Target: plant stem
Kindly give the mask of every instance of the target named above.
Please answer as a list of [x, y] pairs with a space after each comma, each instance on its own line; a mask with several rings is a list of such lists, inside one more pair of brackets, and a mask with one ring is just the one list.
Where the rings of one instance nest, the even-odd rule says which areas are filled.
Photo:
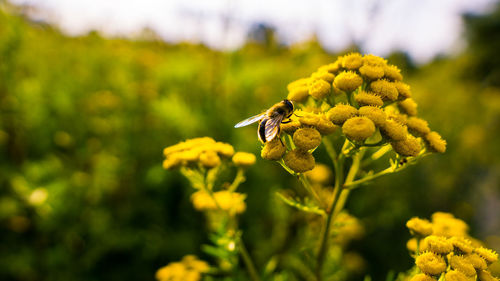
[[242, 168], [238, 168], [237, 173], [232, 183], [229, 187], [228, 190], [229, 192], [233, 192], [237, 189], [239, 185], [245, 181], [246, 179], [244, 175], [244, 169]]
[[318, 205], [319, 206], [323, 205], [318, 195], [314, 190], [309, 181], [303, 173], [301, 173], [297, 176], [304, 187], [308, 192], [314, 198]]
[[251, 259], [249, 254], [246, 249], [243, 242], [242, 241], [241, 237], [237, 240], [238, 242], [238, 248], [241, 256], [249, 273], [250, 277], [252, 281], [260, 281], [260, 278]]

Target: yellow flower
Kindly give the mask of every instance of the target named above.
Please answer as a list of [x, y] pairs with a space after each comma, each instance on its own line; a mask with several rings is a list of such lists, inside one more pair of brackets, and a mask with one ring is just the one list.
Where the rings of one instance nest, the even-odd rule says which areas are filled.
[[356, 108], [349, 105], [341, 104], [337, 104], [327, 112], [327, 116], [333, 123], [337, 125], [341, 125], [348, 119], [353, 117], [357, 115], [358, 111]]
[[349, 70], [355, 70], [359, 68], [363, 64], [363, 60], [362, 56], [358, 53], [351, 53], [342, 57], [342, 67]]
[[453, 236], [455, 237], [451, 237], [449, 241], [451, 242], [454, 247], [456, 252], [461, 253], [468, 254], [472, 253], [472, 252], [474, 248], [472, 245], [470, 240], [466, 239], [463, 237], [459, 237]]
[[293, 117], [290, 122], [286, 123], [281, 123], [280, 128], [280, 130], [288, 134], [292, 135], [296, 130], [300, 128], [301, 124], [298, 120]]
[[335, 73], [339, 70], [341, 66], [341, 62], [338, 60], [335, 62], [330, 64], [324, 65], [318, 68], [318, 71], [326, 71], [330, 73]]
[[181, 261], [188, 269], [204, 273], [209, 271], [210, 268], [208, 263], [204, 261], [198, 259], [197, 256], [193, 255], [185, 255]]
[[363, 81], [363, 80], [360, 76], [355, 73], [351, 71], [344, 71], [340, 73], [335, 77], [334, 82], [335, 86], [339, 89], [346, 92], [351, 92], [358, 88], [358, 87], [362, 85]]
[[482, 270], [478, 272], [478, 280], [481, 281], [499, 281], [499, 279], [495, 277], [493, 277], [489, 271], [485, 270]]
[[403, 80], [403, 77], [400, 72], [402, 71], [396, 66], [394, 65], [386, 65], [384, 68], [385, 77], [391, 80], [395, 81], [399, 81]]
[[224, 157], [232, 157], [232, 156], [234, 153], [234, 149], [230, 144], [219, 142], [216, 143], [212, 145], [212, 147], [218, 154]]
[[426, 236], [431, 235], [432, 233], [432, 225], [429, 221], [425, 219], [421, 219], [417, 217], [413, 217], [413, 218], [409, 220], [406, 224], [407, 227], [413, 235]]
[[371, 92], [360, 91], [355, 95], [355, 99], [359, 106], [382, 106], [383, 104], [381, 97]]
[[410, 116], [416, 116], [417, 114], [417, 104], [413, 99], [409, 98], [405, 99], [405, 100], [398, 102], [398, 106], [402, 112], [403, 112], [409, 115]]
[[474, 251], [476, 253], [480, 256], [489, 264], [497, 261], [498, 259], [498, 254], [494, 251], [490, 249], [488, 249], [484, 247], [477, 247], [479, 248], [475, 248]]
[[399, 124], [406, 125], [408, 117], [406, 114], [402, 114], [395, 111], [391, 113], [391, 107], [387, 108], [386, 109], [387, 116], [390, 120], [391, 119], [398, 122]]
[[273, 160], [273, 161], [281, 159], [284, 154], [285, 154], [286, 150], [286, 148], [282, 143], [279, 138], [276, 138], [269, 142], [266, 142], [261, 152], [261, 157], [268, 160]]
[[387, 117], [385, 113], [381, 108], [373, 106], [361, 106], [358, 111], [360, 116], [364, 116], [368, 118], [373, 121], [375, 125], [379, 127], [383, 125], [386, 121]]
[[398, 92], [396, 88], [393, 83], [386, 80], [377, 80], [373, 82], [370, 85], [371, 90], [377, 94], [384, 100], [393, 101], [397, 100], [398, 96]]
[[393, 141], [400, 141], [405, 140], [408, 134], [407, 132], [407, 128], [403, 125], [398, 122], [391, 119], [387, 119], [385, 123], [379, 128], [381, 128], [381, 132], [387, 137]]
[[359, 70], [360, 74], [369, 79], [373, 80], [381, 78], [384, 76], [384, 68], [380, 66], [368, 65], [363, 65], [363, 66], [359, 68]]
[[412, 238], [408, 240], [406, 244], [407, 249], [412, 252], [416, 252], [417, 248], [417, 240], [416, 238]]
[[433, 229], [433, 234], [435, 235], [448, 237], [455, 236], [466, 236], [468, 228], [467, 224], [461, 220], [456, 218], [450, 213], [437, 212], [432, 215]]
[[256, 160], [256, 158], [254, 154], [245, 152], [238, 152], [236, 153], [235, 153], [232, 159], [233, 163], [237, 166], [242, 167], [247, 167], [252, 165], [255, 164]]
[[391, 142], [391, 145], [394, 150], [399, 154], [406, 157], [410, 156], [414, 157], [418, 155], [421, 150], [421, 148], [420, 141], [416, 138], [408, 134], [406, 140]]
[[307, 86], [297, 86], [289, 90], [289, 95], [288, 93], [287, 99], [292, 101], [295, 102], [303, 102], [308, 98], [309, 94], [309, 87]]
[[467, 259], [468, 263], [470, 263], [474, 268], [478, 270], [482, 270], [487, 269], [487, 264], [485, 260], [482, 257], [475, 253], [470, 254], [466, 255], [465, 254], [465, 259]]
[[311, 79], [316, 80], [316, 79], [320, 79], [325, 81], [329, 83], [330, 85], [333, 81], [335, 76], [327, 71], [323, 70], [321, 71], [314, 72], [311, 76]]
[[451, 270], [445, 273], [445, 280], [448, 281], [469, 281], [467, 277], [462, 272], [455, 270]]
[[387, 65], [387, 60], [384, 59], [380, 57], [370, 54], [363, 56], [364, 65], [380, 66], [383, 67]]
[[316, 164], [314, 168], [310, 171], [309, 171], [304, 174], [314, 183], [325, 185], [329, 183], [333, 177], [333, 174], [330, 168], [326, 165], [319, 163], [320, 164]]
[[393, 83], [393, 84], [397, 90], [398, 93], [401, 98], [409, 98], [411, 97], [411, 93], [410, 86], [400, 81], [397, 81]]
[[461, 256], [450, 254], [448, 257], [449, 262], [451, 266], [451, 268], [455, 269], [463, 273], [467, 276], [472, 277], [476, 275], [476, 271], [472, 264], [465, 258]]
[[288, 84], [287, 87], [288, 91], [293, 91], [291, 90], [297, 87], [300, 87], [307, 86], [310, 80], [310, 78], [301, 78], [299, 79], [294, 81]]
[[179, 262], [174, 262], [176, 263], [171, 263], [157, 270], [155, 276], [158, 281], [179, 281], [184, 280], [185, 277], [188, 271], [185, 266], [181, 263]]
[[213, 197], [205, 191], [200, 190], [196, 192], [191, 195], [191, 200], [193, 204], [194, 208], [200, 211], [212, 211], [219, 210], [225, 211], [232, 215], [243, 213], [247, 207], [244, 201], [246, 195], [234, 192], [230, 192], [225, 190], [216, 192], [213, 193]]
[[444, 153], [446, 150], [446, 141], [442, 139], [440, 135], [436, 132], [430, 132], [424, 136], [424, 139], [428, 145], [428, 146], [431, 150], [432, 151], [440, 153]]
[[411, 278], [410, 281], [436, 281], [436, 279], [431, 276], [428, 275], [423, 273], [419, 273]]
[[431, 275], [438, 275], [445, 271], [447, 266], [443, 257], [432, 252], [425, 252], [417, 257], [416, 260], [416, 264], [420, 269], [422, 272]]
[[322, 99], [326, 97], [330, 94], [331, 88], [330, 83], [327, 82], [321, 79], [317, 79], [312, 82], [309, 86], [309, 95], [318, 100]]
[[440, 254], [445, 254], [449, 253], [453, 250], [453, 246], [451, 243], [446, 237], [432, 235], [425, 238], [425, 242], [427, 243], [428, 249], [430, 251]]
[[172, 169], [177, 168], [182, 165], [182, 162], [180, 158], [177, 157], [176, 158], [174, 154], [173, 156], [168, 158], [163, 161], [163, 168], [169, 170], [167, 169]]
[[298, 149], [294, 149], [286, 154], [283, 160], [284, 160], [285, 165], [297, 173], [303, 173], [313, 169], [315, 165], [315, 160], [313, 156], [309, 153]]
[[316, 126], [315, 126], [318, 131], [319, 131], [321, 135], [327, 135], [333, 133], [338, 127], [331, 121], [325, 116], [327, 115], [322, 114]]
[[296, 131], [293, 135], [293, 141], [295, 145], [296, 145], [298, 149], [306, 150], [306, 151], [314, 148], [318, 146], [321, 142], [321, 135], [316, 129], [312, 128], [301, 128]]
[[175, 145], [170, 146], [164, 149], [163, 152], [165, 156], [167, 156], [172, 153], [181, 151], [188, 150], [194, 147], [206, 145], [215, 143], [215, 142], [212, 138], [208, 137], [203, 137], [199, 138], [195, 138], [184, 141], [186, 142], [181, 142]]
[[158, 281], [198, 281], [201, 277], [201, 273], [206, 273], [209, 269], [209, 265], [205, 262], [197, 259], [197, 256], [189, 255], [185, 256], [181, 262], [174, 262], [167, 265], [161, 268], [157, 271], [155, 276]]
[[217, 166], [221, 163], [221, 160], [217, 153], [213, 151], [204, 151], [206, 152], [202, 152], [199, 157], [200, 163], [206, 168], [213, 168]]
[[374, 124], [369, 118], [365, 117], [354, 117], [349, 119], [344, 123], [342, 127], [342, 131], [350, 140], [361, 141], [365, 140], [374, 134], [376, 129]]
[[430, 129], [428, 125], [428, 122], [420, 118], [416, 117], [409, 117], [406, 124], [409, 130], [413, 135], [418, 136], [424, 136], [429, 133], [430, 133]]

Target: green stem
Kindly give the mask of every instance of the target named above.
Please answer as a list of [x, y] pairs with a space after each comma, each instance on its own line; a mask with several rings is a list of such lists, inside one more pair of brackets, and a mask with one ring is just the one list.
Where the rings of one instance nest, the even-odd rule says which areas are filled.
[[244, 169], [242, 168], [238, 168], [235, 178], [232, 183], [229, 187], [228, 190], [229, 192], [233, 192], [237, 189], [239, 185], [245, 181], [246, 179], [244, 175]]
[[304, 187], [308, 192], [315, 200], [318, 205], [319, 206], [323, 205], [318, 195], [313, 188], [310, 183], [306, 176], [302, 173], [301, 173], [297, 176]]
[[251, 259], [249, 254], [246, 249], [243, 242], [242, 241], [241, 236], [238, 240], [238, 248], [249, 274], [252, 281], [260, 281], [260, 278]]

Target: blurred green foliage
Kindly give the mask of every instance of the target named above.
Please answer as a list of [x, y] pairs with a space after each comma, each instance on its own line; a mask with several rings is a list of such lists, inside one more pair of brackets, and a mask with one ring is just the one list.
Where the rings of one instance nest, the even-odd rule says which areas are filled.
[[[312, 73], [319, 66], [333, 61], [335, 56], [326, 52], [315, 40], [288, 48], [252, 41], [234, 52], [220, 52], [189, 43], [168, 44], [151, 37], [140, 40], [106, 39], [94, 32], [78, 37], [67, 37], [52, 26], [15, 15], [18, 9], [4, 5], [0, 14], [0, 280], [152, 280], [156, 269], [187, 254], [203, 256], [199, 246], [207, 240], [202, 231], [204, 220], [202, 215], [194, 211], [189, 201], [189, 184], [177, 174], [161, 169], [162, 149], [183, 139], [204, 136], [231, 143], [235, 148], [260, 154], [260, 146], [255, 135], [255, 127], [233, 130], [235, 123], [266, 108], [286, 96], [286, 83]], [[417, 69], [404, 54], [396, 53], [393, 58], [402, 64], [405, 80], [411, 85], [420, 113], [448, 142], [447, 154], [431, 157], [400, 174], [378, 180], [371, 187], [354, 192], [346, 208], [363, 221], [366, 228], [366, 238], [350, 245], [366, 259], [366, 273], [381, 280], [389, 270], [404, 271], [412, 265], [404, 243], [410, 236], [403, 224], [412, 216], [428, 217], [434, 211], [450, 211], [473, 226], [472, 234], [489, 242], [491, 247], [499, 251], [500, 173], [500, 89], [483, 87], [479, 78], [463, 79], [464, 70], [479, 57], [470, 53], [433, 62]], [[263, 266], [273, 254], [296, 242], [299, 225], [306, 220], [275, 199], [278, 188], [295, 187], [300, 192], [299, 184], [274, 163], [258, 159], [258, 164], [249, 171], [240, 191], [247, 193], [248, 211], [241, 217], [244, 237], [258, 266]]]

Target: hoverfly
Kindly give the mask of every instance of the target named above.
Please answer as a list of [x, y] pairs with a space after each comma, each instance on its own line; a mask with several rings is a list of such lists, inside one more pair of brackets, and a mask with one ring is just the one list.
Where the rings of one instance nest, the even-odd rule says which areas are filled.
[[291, 122], [289, 121], [283, 121], [290, 118], [294, 111], [294, 104], [289, 100], [285, 99], [277, 103], [263, 113], [253, 116], [242, 121], [236, 124], [235, 128], [246, 126], [259, 121], [258, 131], [257, 132], [259, 140], [263, 143], [268, 142], [274, 139], [279, 134], [280, 130], [280, 124]]

